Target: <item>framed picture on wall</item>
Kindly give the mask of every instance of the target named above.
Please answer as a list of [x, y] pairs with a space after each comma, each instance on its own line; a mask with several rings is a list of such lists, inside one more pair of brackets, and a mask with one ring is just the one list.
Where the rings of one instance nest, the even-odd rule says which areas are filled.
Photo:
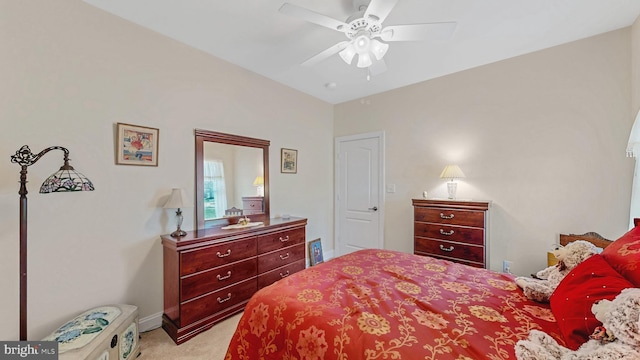
[[319, 264], [323, 262], [323, 252], [322, 250], [321, 239], [319, 238], [309, 242], [308, 247], [309, 245], [309, 253], [310, 265], [313, 266]]
[[117, 123], [116, 140], [116, 164], [125, 165], [158, 166], [158, 145], [159, 129], [122, 123]]
[[297, 150], [282, 148], [281, 151], [281, 172], [284, 173], [293, 173], [293, 174], [297, 173]]

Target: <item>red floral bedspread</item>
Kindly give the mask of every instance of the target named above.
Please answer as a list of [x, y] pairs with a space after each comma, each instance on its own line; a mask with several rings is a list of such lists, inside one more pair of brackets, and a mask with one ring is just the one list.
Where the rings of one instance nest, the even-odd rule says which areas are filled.
[[292, 359], [454, 359], [458, 360], [479, 359], [515, 359], [513, 347], [517, 340], [526, 338], [531, 329], [540, 329], [550, 334], [563, 344], [550, 307], [526, 299], [509, 275], [471, 267], [432, 258], [384, 250], [362, 250], [332, 260], [297, 273], [261, 290], [249, 301], [228, 349], [225, 360]]

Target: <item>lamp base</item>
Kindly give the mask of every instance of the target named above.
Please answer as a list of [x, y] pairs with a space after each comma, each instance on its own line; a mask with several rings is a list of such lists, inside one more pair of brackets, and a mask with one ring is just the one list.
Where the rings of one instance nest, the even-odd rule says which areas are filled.
[[179, 237], [186, 236], [186, 232], [180, 229], [177, 230], [170, 234], [173, 237]]
[[455, 199], [456, 197], [457, 183], [456, 183], [452, 181], [447, 183], [448, 197], [448, 199]]

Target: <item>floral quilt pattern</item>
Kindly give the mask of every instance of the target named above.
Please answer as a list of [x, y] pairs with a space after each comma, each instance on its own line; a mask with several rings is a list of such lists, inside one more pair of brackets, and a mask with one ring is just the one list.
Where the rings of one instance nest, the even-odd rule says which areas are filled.
[[308, 360], [336, 359], [340, 360], [379, 359], [447, 359], [463, 360], [480, 359], [515, 359], [513, 347], [518, 340], [526, 338], [530, 330], [536, 329], [549, 333], [561, 344], [564, 344], [549, 306], [528, 300], [509, 275], [471, 267], [443, 260], [386, 250], [371, 249], [356, 252], [334, 259], [292, 275], [260, 290], [248, 303], [227, 351], [225, 360], [257, 360], [261, 359]]

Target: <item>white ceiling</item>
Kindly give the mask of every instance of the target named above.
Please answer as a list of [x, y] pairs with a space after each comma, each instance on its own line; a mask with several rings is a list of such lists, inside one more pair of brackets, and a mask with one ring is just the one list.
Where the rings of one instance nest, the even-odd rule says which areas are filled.
[[[489, 63], [617, 29], [631, 25], [640, 13], [640, 0], [400, 0], [383, 23], [383, 26], [433, 22], [456, 21], [458, 25], [452, 38], [443, 42], [392, 42], [385, 58], [388, 71], [367, 80], [367, 71], [345, 63], [336, 55], [312, 67], [299, 66], [302, 62], [340, 41], [346, 40], [344, 34], [277, 12], [284, 0], [83, 0], [88, 3], [147, 28], [276, 81], [333, 104], [348, 101]], [[285, 0], [291, 3], [343, 21], [353, 13], [353, 0]], [[335, 88], [330, 88], [329, 83], [335, 83]]]

